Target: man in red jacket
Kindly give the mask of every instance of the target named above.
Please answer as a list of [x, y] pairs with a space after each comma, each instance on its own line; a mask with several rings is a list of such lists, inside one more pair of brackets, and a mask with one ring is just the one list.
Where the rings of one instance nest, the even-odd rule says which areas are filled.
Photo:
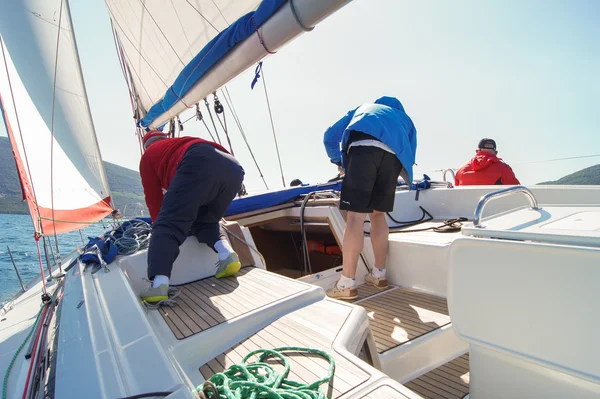
[[455, 185], [520, 185], [519, 181], [515, 176], [511, 168], [499, 158], [497, 156], [496, 144], [494, 140], [485, 138], [480, 141], [475, 156], [466, 164], [457, 171], [455, 178]]
[[233, 250], [221, 230], [219, 222], [242, 186], [244, 170], [234, 157], [229, 154], [226, 149], [216, 143], [193, 137], [170, 138], [162, 132], [153, 131], [146, 134], [143, 139], [145, 150], [140, 162], [140, 174], [147, 204], [153, 224], [148, 254], [148, 276], [152, 281], [152, 285], [140, 295], [145, 302], [155, 303], [168, 299], [169, 280], [174, 262], [179, 254], [179, 247], [189, 234], [196, 236], [199, 242], [206, 244], [219, 254], [215, 276], [221, 278], [235, 274], [241, 267], [238, 256]]

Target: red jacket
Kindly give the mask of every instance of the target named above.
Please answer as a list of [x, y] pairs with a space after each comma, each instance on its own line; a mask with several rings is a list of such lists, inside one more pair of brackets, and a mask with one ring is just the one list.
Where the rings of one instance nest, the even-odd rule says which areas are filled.
[[499, 158], [495, 155], [486, 151], [477, 151], [476, 155], [466, 164], [457, 171], [455, 181], [455, 186], [464, 185], [519, 185], [520, 183], [514, 174], [511, 168]]
[[198, 143], [207, 143], [212, 145], [222, 151], [229, 153], [226, 149], [216, 143], [198, 138], [190, 137], [179, 137], [160, 140], [152, 144], [144, 153], [141, 158], [139, 168], [146, 202], [152, 221], [156, 221], [158, 215], [161, 207], [164, 195], [176, 173], [177, 169], [183, 158], [188, 148], [192, 145]]

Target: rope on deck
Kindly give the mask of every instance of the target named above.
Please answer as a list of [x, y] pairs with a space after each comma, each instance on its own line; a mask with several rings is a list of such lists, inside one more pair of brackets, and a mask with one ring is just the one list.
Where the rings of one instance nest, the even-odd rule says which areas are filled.
[[[219, 399], [240, 399], [244, 398], [255, 399], [327, 399], [326, 394], [319, 389], [322, 384], [328, 384], [333, 378], [335, 367], [334, 359], [327, 352], [315, 349], [298, 347], [282, 347], [273, 349], [258, 349], [247, 354], [243, 359], [241, 364], [234, 364], [224, 371], [213, 375], [209, 380], [195, 389], [202, 399], [217, 399], [216, 391]], [[327, 376], [311, 383], [305, 384], [287, 379], [290, 369], [290, 362], [288, 357], [282, 353], [291, 352], [295, 354], [304, 354], [317, 355], [327, 360], [329, 364]], [[277, 359], [284, 365], [284, 370], [280, 373], [275, 370], [272, 364], [267, 363], [267, 359]], [[253, 356], [258, 356], [258, 360], [254, 362], [248, 362]]]

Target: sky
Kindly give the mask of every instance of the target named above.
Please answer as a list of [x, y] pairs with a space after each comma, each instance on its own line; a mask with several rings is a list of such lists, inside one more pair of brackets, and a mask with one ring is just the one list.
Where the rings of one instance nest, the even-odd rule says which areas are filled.
[[[500, 157], [512, 167], [522, 184], [531, 184], [556, 179], [585, 167], [600, 163], [600, 157], [550, 162], [532, 162], [561, 158], [600, 154], [600, 75], [600, 2], [593, 0], [506, 0], [501, 2], [476, 0], [435, 1], [381, 0], [354, 0], [308, 33], [301, 36], [264, 60], [263, 66], [286, 182], [298, 178], [307, 183], [325, 182], [337, 174], [337, 168], [329, 162], [322, 143], [323, 133], [350, 109], [384, 95], [397, 97], [416, 126], [418, 140], [415, 179], [426, 173], [433, 179], [441, 180], [439, 169], [459, 167], [472, 156], [480, 139], [486, 137], [496, 139]], [[103, 159], [137, 171], [140, 157], [127, 90], [115, 52], [108, 14], [103, 0], [71, 0], [70, 4], [88, 96]], [[270, 189], [282, 188], [282, 184], [262, 82], [252, 91], [250, 85], [254, 76], [253, 67], [227, 85], [246, 134]], [[246, 186], [251, 193], [265, 188], [238, 130], [233, 125], [231, 114], [227, 113], [234, 153], [246, 170]], [[184, 134], [209, 138], [202, 123], [191, 121], [185, 125]]]

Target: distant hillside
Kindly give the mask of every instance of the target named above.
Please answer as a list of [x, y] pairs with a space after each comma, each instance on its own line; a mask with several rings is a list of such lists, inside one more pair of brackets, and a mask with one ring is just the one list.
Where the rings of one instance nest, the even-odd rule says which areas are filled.
[[135, 171], [110, 163], [104, 161], [104, 165], [112, 195], [115, 208], [120, 209], [124, 216], [140, 216], [142, 210], [144, 215], [148, 215], [139, 173]]
[[581, 170], [563, 177], [555, 181], [543, 182], [538, 184], [545, 185], [600, 185], [600, 164], [599, 164]]
[[[104, 161], [104, 164], [115, 208], [120, 209], [124, 216], [139, 216], [142, 211], [144, 215], [148, 214], [144, 199], [143, 190], [138, 172], [110, 163]], [[21, 200], [22, 196], [20, 185], [9, 140], [7, 137], [0, 137], [0, 178], [0, 213], [7, 213], [28, 214], [27, 204]]]

